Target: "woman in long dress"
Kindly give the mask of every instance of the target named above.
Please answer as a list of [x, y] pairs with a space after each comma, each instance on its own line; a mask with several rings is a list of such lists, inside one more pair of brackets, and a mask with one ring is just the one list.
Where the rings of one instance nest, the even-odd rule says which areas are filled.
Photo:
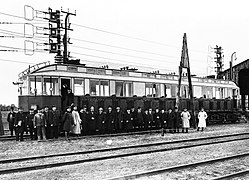
[[206, 126], [206, 122], [207, 116], [208, 118], [206, 111], [205, 113], [204, 108], [201, 108], [201, 110], [198, 114], [198, 120], [199, 118], [198, 127], [197, 131], [199, 131], [199, 130], [201, 127], [203, 132], [204, 130], [204, 129]]
[[80, 118], [79, 112], [77, 110], [77, 106], [74, 106], [72, 113], [73, 119], [73, 123], [74, 121], [72, 128], [72, 133], [78, 135], [78, 137], [81, 133], [81, 127], [80, 125], [82, 120]]
[[191, 117], [190, 113], [188, 112], [186, 108], [183, 109], [185, 110], [181, 113], [182, 125], [182, 131], [183, 133], [185, 128], [186, 132], [187, 134], [188, 132], [189, 127], [190, 129], [190, 122], [189, 121]]

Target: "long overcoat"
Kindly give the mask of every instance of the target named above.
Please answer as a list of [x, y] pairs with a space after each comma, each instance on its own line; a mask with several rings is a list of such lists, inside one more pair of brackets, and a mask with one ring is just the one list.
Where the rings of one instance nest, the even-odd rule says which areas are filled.
[[107, 131], [111, 131], [115, 129], [115, 115], [113, 111], [110, 111], [106, 112], [106, 127]]
[[168, 113], [167, 116], [167, 122], [168, 128], [173, 129], [171, 128], [175, 128], [174, 125], [175, 116], [174, 112], [170, 112], [172, 113]]
[[181, 117], [180, 112], [174, 112], [175, 116], [174, 121], [174, 127], [176, 128], [180, 128], [180, 121]]
[[127, 113], [127, 111], [124, 115], [124, 120], [125, 128], [126, 130], [130, 130], [133, 129], [133, 115], [131, 113]]
[[122, 130], [124, 129], [123, 114], [121, 111], [117, 112], [116, 110], [115, 115], [115, 127], [116, 125], [115, 129]]
[[95, 111], [90, 111], [88, 115], [88, 122], [87, 120], [88, 127], [88, 131], [92, 132], [96, 130], [96, 123], [97, 115]]
[[198, 123], [198, 127], [202, 127], [200, 128], [205, 127], [206, 127], [206, 121], [207, 117], [208, 117], [206, 112], [204, 110], [202, 113], [202, 111], [198, 113], [198, 117], [199, 121]]
[[96, 121], [96, 129], [98, 129], [100, 131], [104, 132], [106, 129], [106, 115], [103, 111], [102, 113], [98, 113]]
[[77, 134], [81, 134], [81, 127], [80, 124], [81, 126], [81, 121], [80, 116], [78, 112], [79, 111], [74, 111], [76, 110], [72, 111], [73, 121], [72, 133]]
[[182, 127], [185, 128], [189, 128], [190, 126], [190, 122], [189, 121], [191, 117], [190, 113], [188, 111], [184, 112], [184, 110], [181, 114], [182, 123]]
[[69, 132], [70, 132], [72, 128], [71, 129], [74, 120], [73, 119], [72, 113], [70, 112], [65, 112], [62, 119], [64, 120], [62, 120], [63, 122], [63, 130]]

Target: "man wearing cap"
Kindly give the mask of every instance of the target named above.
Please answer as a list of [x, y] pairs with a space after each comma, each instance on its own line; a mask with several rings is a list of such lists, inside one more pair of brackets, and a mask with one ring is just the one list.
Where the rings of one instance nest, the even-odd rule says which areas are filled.
[[38, 113], [35, 114], [34, 119], [34, 128], [38, 129], [37, 130], [38, 141], [41, 141], [41, 135], [43, 138], [43, 140], [46, 140], [46, 133], [45, 128], [47, 125], [44, 117], [44, 113], [43, 115], [41, 108], [40, 110], [39, 108]]

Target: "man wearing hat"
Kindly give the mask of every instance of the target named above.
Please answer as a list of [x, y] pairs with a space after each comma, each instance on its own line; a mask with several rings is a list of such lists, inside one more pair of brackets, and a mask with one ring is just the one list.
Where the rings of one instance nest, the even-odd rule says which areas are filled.
[[23, 141], [23, 136], [25, 128], [26, 117], [24, 113], [23, 114], [23, 110], [21, 106], [18, 110], [18, 113], [16, 115], [15, 122], [14, 124], [16, 128], [16, 141]]

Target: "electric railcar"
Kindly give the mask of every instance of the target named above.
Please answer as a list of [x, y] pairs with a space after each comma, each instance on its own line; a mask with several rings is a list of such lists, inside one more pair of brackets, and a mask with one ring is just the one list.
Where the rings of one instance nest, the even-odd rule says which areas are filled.
[[[70, 104], [67, 97], [67, 91], [70, 89], [73, 98], [72, 102], [80, 107], [84, 105], [89, 107], [93, 105], [96, 107], [101, 106], [105, 108], [110, 105], [115, 106], [119, 105], [123, 109], [133, 106], [136, 107], [140, 106], [145, 109], [150, 107], [154, 108], [157, 107], [166, 109], [170, 107], [173, 108], [175, 104], [175, 98], [177, 94], [178, 76], [174, 75], [155, 73], [141, 72], [134, 69], [125, 68], [121, 70], [117, 69], [100, 68], [94, 67], [89, 67], [83, 64], [52, 64], [45, 62], [33, 66], [20, 73], [18, 81], [19, 94], [19, 106], [23, 107], [25, 111], [33, 107], [40, 106], [50, 106], [55, 105], [59, 110], [64, 110], [66, 106]], [[193, 86], [195, 110], [199, 110], [202, 106], [210, 113], [211, 121], [215, 119], [229, 119], [228, 116], [232, 119], [236, 111], [239, 107], [239, 89], [234, 82], [220, 79], [215, 79], [195, 77], [191, 77]], [[189, 97], [187, 77], [183, 77], [180, 95], [180, 110], [185, 107], [189, 109]]]

